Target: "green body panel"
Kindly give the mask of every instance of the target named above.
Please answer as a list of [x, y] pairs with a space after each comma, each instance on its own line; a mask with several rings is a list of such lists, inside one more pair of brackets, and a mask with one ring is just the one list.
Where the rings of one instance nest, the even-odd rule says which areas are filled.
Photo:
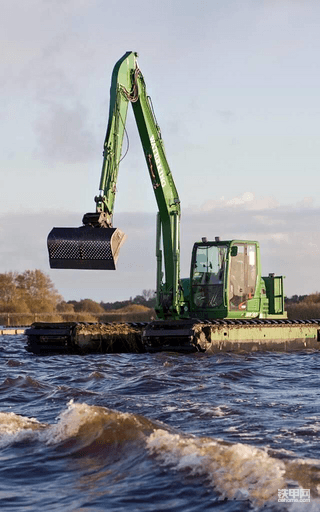
[[[147, 94], [145, 82], [137, 63], [137, 53], [127, 52], [116, 64], [113, 71], [111, 84], [109, 117], [104, 146], [104, 156], [100, 184], [100, 195], [95, 198], [97, 212], [105, 213], [111, 228], [115, 200], [116, 186], [124, 136], [128, 105], [131, 102], [158, 208], [156, 249], [157, 267], [157, 300], [156, 311], [159, 318], [171, 319], [188, 318], [210, 319], [229, 318], [285, 318], [283, 288], [283, 278], [270, 275], [266, 278], [261, 277], [260, 249], [258, 242], [238, 240], [207, 242], [206, 240], [195, 244], [192, 255], [190, 279], [180, 279], [180, 201], [166, 157], [160, 130], [156, 120], [150, 98]], [[211, 253], [214, 261], [204, 255]], [[206, 263], [199, 261], [205, 257]]]
[[319, 324], [303, 325], [304, 324], [290, 325], [283, 324], [263, 325], [216, 325], [204, 326], [200, 324], [194, 326], [193, 341], [202, 350], [209, 354], [225, 351], [229, 352], [233, 351], [237, 352], [242, 351], [281, 351], [304, 350], [307, 348], [319, 350], [319, 337], [320, 333]]
[[[184, 296], [188, 298], [190, 315], [202, 319], [218, 319], [224, 318], [228, 319], [263, 318], [286, 318], [287, 314], [284, 310], [283, 277], [270, 275], [267, 279], [261, 277], [260, 247], [258, 242], [245, 240], [212, 241], [194, 243], [191, 265], [190, 279], [184, 282]], [[210, 296], [210, 284], [197, 284], [196, 260], [199, 250], [216, 248], [218, 251], [224, 249], [223, 266], [223, 276], [219, 285], [212, 286], [212, 300], [216, 302], [210, 308], [210, 301], [205, 298]], [[247, 275], [247, 281], [250, 281], [250, 273], [255, 272], [251, 277], [251, 288], [243, 279], [243, 286], [248, 288], [247, 293], [240, 288], [243, 298], [238, 300], [238, 304], [232, 304], [232, 282], [234, 270], [233, 259], [232, 251], [235, 246], [243, 249], [243, 255], [240, 263], [242, 264], [240, 277]], [[250, 258], [249, 247], [254, 257], [254, 263], [250, 266], [247, 262]], [[210, 260], [207, 270], [210, 270], [209, 275], [216, 275], [211, 273], [215, 264]], [[214, 294], [219, 294], [219, 300], [214, 299]]]
[[271, 314], [283, 314], [284, 310], [284, 301], [283, 280], [283, 276], [275, 276], [271, 275], [271, 276], [263, 278], [266, 286], [266, 291], [269, 302], [269, 309]]

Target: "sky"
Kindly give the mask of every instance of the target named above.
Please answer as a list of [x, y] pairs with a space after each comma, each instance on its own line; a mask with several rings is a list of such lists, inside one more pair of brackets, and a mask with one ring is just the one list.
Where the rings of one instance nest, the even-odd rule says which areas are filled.
[[83, 214], [95, 209], [94, 196], [98, 193], [102, 160], [102, 151], [107, 123], [111, 74], [115, 63], [127, 51], [136, 51], [163, 136], [168, 160], [181, 200], [181, 277], [188, 277], [192, 244], [203, 237], [227, 239], [242, 238], [260, 241], [263, 274], [285, 275], [286, 295], [320, 292], [320, 193], [320, 141], [319, 134], [320, 106], [318, 97], [320, 86], [320, 3], [316, 0], [210, 0], [206, 1], [144, 0], [129, 1], [101, 0], [0, 0], [1, 53], [0, 58], [0, 187], [0, 273], [38, 268], [48, 274], [65, 300], [89, 298], [106, 302], [127, 299], [141, 293], [143, 289], [155, 289], [156, 272], [155, 249], [155, 225], [156, 205], [132, 112], [128, 113], [129, 150], [120, 167], [113, 225], [126, 232], [128, 238], [121, 250], [117, 271], [86, 271], [50, 270], [46, 245], [47, 235], [53, 226], [80, 226]]

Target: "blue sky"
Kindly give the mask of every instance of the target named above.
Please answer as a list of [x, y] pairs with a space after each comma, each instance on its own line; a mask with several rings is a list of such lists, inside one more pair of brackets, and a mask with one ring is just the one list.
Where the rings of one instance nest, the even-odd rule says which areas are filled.
[[320, 141], [318, 132], [320, 113], [318, 96], [320, 87], [319, 49], [320, 3], [312, 0], [216, 0], [192, 2], [138, 0], [134, 3], [96, 0], [13, 0], [0, 3], [2, 51], [0, 57], [0, 135], [1, 139], [0, 272], [38, 268], [48, 273], [66, 299], [87, 297], [108, 301], [125, 299], [155, 285], [154, 229], [156, 205], [132, 114], [128, 115], [129, 153], [121, 164], [115, 211], [115, 226], [126, 230], [128, 240], [120, 253], [118, 272], [53, 271], [49, 269], [46, 250], [46, 235], [54, 225], [80, 225], [83, 213], [94, 209], [93, 198], [98, 192], [104, 138], [107, 121], [110, 80], [114, 63], [127, 51], [138, 51], [139, 60], [163, 135], [168, 159], [180, 196], [182, 207], [182, 275], [188, 274], [192, 242], [205, 235], [211, 239], [218, 234], [223, 238], [253, 238], [261, 241], [264, 272], [285, 273], [287, 294], [319, 292], [319, 192]]

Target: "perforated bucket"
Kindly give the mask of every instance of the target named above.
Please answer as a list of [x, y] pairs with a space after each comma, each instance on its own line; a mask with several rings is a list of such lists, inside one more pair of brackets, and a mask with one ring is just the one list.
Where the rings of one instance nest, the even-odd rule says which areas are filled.
[[109, 270], [115, 270], [120, 248], [126, 237], [124, 233], [116, 228], [97, 228], [89, 226], [83, 226], [79, 228], [53, 228], [49, 234], [47, 242], [48, 246], [50, 267], [62, 269], [86, 269]]

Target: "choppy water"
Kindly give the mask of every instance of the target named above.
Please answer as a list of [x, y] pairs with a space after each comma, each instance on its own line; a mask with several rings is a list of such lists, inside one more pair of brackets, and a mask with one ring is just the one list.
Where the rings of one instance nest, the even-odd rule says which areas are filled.
[[[202, 354], [183, 355], [171, 354], [68, 355], [38, 356], [26, 353], [24, 336], [1, 336], [0, 341], [0, 507], [1, 511], [125, 511], [153, 511], [194, 512], [212, 510], [229, 512], [247, 510], [265, 511], [300, 510], [315, 511], [320, 509], [320, 409], [319, 386], [320, 352], [250, 354], [209, 356]], [[278, 503], [278, 489], [296, 490], [310, 488], [310, 503]]]

